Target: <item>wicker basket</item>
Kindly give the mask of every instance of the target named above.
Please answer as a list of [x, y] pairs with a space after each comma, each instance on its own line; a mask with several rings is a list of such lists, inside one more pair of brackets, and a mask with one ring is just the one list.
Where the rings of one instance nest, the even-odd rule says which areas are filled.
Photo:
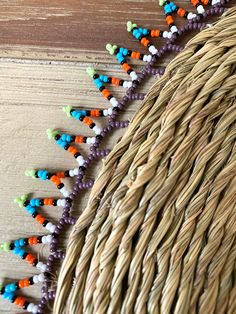
[[87, 207], [83, 212], [71, 234], [66, 257], [59, 278], [57, 295], [54, 313], [178, 313], [236, 313], [236, 135], [236, 9], [232, 9], [212, 27], [207, 28], [192, 39], [183, 51], [169, 64], [163, 77], [154, 84], [122, 139], [108, 156], [91, 193]]

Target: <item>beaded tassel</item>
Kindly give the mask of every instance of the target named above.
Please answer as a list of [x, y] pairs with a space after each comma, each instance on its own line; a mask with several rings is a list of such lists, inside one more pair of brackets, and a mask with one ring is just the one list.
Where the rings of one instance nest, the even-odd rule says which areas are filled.
[[32, 237], [28, 238], [20, 239], [10, 242], [4, 242], [4, 243], [0, 245], [0, 250], [7, 252], [11, 251], [16, 255], [27, 262], [31, 265], [35, 267], [42, 272], [45, 272], [47, 266], [43, 263], [38, 261], [38, 259], [32, 254], [26, 252], [23, 248], [25, 246], [31, 245], [35, 245], [40, 243], [44, 243], [46, 244], [51, 243], [52, 239], [52, 235], [47, 235], [49, 236], [44, 235], [46, 236]]
[[[67, 106], [63, 108], [63, 110], [67, 115], [68, 117], [72, 117], [80, 121], [89, 126], [90, 129], [93, 130], [96, 135], [98, 135], [100, 134], [102, 130], [97, 126], [91, 118], [89, 118], [90, 111], [84, 110], [78, 110], [74, 109], [70, 106]], [[61, 142], [65, 142], [61, 137], [60, 140]], [[101, 115], [102, 117], [102, 114]]]
[[[132, 55], [132, 51], [127, 49], [128, 48], [119, 47], [115, 45], [108, 43], [106, 46], [107, 51], [111, 54], [109, 55], [115, 55], [117, 59], [119, 64], [121, 64], [122, 67], [125, 72], [131, 77], [132, 81], [138, 80], [137, 79], [138, 77], [136, 73], [132, 68], [127, 62], [125, 58], [126, 57], [130, 55], [130, 56]], [[139, 56], [139, 53], [135, 52], [135, 57], [138, 53]]]
[[[47, 170], [36, 170], [32, 169], [34, 170], [27, 170], [25, 173], [25, 175], [33, 178], [38, 178], [44, 181], [47, 180], [49, 180], [56, 185], [59, 190], [63, 195], [64, 197], [68, 197], [70, 193], [69, 192], [66, 188], [64, 184], [62, 183], [60, 179], [63, 178], [64, 178], [64, 173], [62, 172], [59, 173], [59, 177], [58, 174], [49, 173]], [[61, 174], [62, 176], [62, 177], [60, 176]]]
[[[24, 207], [29, 214], [41, 225], [51, 232], [52, 233], [54, 233], [56, 226], [54, 225], [41, 215], [38, 213], [35, 207], [38, 207], [35, 205], [30, 205], [35, 202], [32, 199], [31, 202], [27, 200], [27, 195], [24, 195], [19, 197], [14, 201], [19, 205], [19, 207]], [[23, 206], [22, 205], [23, 202]]]
[[4, 287], [1, 283], [0, 286], [0, 295], [5, 299], [13, 303], [20, 308], [29, 312], [37, 314], [38, 312], [38, 305], [33, 304], [35, 303], [28, 302], [26, 298], [21, 296], [16, 296], [14, 292], [18, 290], [35, 284], [39, 282], [43, 282], [45, 279], [44, 274], [38, 274], [40, 275], [35, 275], [31, 277], [21, 280], [17, 282], [11, 283], [5, 286]]
[[[118, 106], [118, 102], [116, 98], [106, 89], [104, 85], [104, 81], [100, 79], [100, 75], [91, 67], [88, 67], [86, 71], [87, 71], [88, 75], [92, 78], [95, 85], [104, 97], [111, 103], [112, 107], [116, 107]], [[109, 110], [102, 110], [102, 114], [103, 116], [107, 116], [112, 115], [112, 108], [107, 109]], [[71, 115], [71, 112], [70, 113]]]
[[[143, 46], [148, 48], [149, 52], [153, 55], [157, 53], [158, 51], [155, 46], [155, 45], [145, 36], [170, 38], [171, 34], [168, 32], [163, 32], [159, 30], [152, 30], [145, 28], [141, 28], [136, 25], [138, 24], [135, 24], [128, 20], [127, 25], [127, 31], [132, 33], [135, 38], [140, 41], [140, 42]], [[139, 53], [139, 57], [138, 59], [149, 62], [151, 61], [151, 55], [144, 55]], [[132, 58], [132, 52], [128, 51], [128, 55], [131, 55]]]

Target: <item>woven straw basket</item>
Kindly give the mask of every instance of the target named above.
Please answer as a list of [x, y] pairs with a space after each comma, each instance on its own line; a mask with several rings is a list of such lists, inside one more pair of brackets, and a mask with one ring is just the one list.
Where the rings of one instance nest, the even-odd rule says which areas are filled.
[[56, 301], [54, 309], [54, 313], [93, 313], [97, 314], [130, 313], [205, 313], [236, 313], [236, 99], [236, 8], [230, 10], [212, 27], [207, 28], [192, 39], [185, 48], [168, 66], [164, 75], [152, 87], [124, 136], [108, 156], [92, 190], [89, 201], [71, 234], [65, 260], [59, 277]]

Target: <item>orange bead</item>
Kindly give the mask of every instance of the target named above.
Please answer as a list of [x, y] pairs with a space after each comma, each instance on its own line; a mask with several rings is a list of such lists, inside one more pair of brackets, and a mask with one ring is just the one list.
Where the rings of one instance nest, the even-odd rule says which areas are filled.
[[76, 148], [73, 148], [71, 152], [74, 156], [78, 151]]
[[51, 181], [55, 183], [55, 181], [59, 178], [55, 175], [53, 175], [50, 179]]
[[28, 287], [30, 284], [28, 279], [24, 279], [23, 282], [24, 280], [24, 287]]
[[109, 95], [110, 97], [110, 92], [108, 90], [104, 89], [102, 91], [103, 96], [107, 98]]
[[160, 37], [160, 30], [152, 30], [151, 33], [151, 37]]
[[168, 15], [167, 17], [166, 15], [166, 21], [168, 25], [175, 23], [174, 22], [174, 20], [172, 16]]
[[132, 68], [126, 63], [125, 62], [122, 66], [123, 68], [126, 72]]
[[198, 3], [199, 5], [199, 0], [191, 0], [192, 3], [195, 7]]
[[19, 307], [23, 307], [26, 301], [27, 300], [23, 297], [18, 296], [15, 300], [14, 303], [15, 304]]
[[20, 297], [20, 300], [18, 306], [22, 308], [23, 308], [24, 304], [25, 304], [26, 300], [24, 297]]
[[20, 280], [18, 283], [18, 285], [20, 289], [24, 288], [24, 280]]
[[112, 82], [110, 82], [114, 85], [119, 86], [119, 84], [120, 80], [116, 78], [112, 77]]
[[36, 220], [39, 224], [43, 224], [45, 220], [46, 219], [42, 216], [38, 214], [35, 218]]
[[141, 40], [141, 43], [146, 47], [150, 42], [147, 38], [143, 37]]
[[75, 143], [83, 143], [83, 136], [76, 136], [75, 141]]
[[65, 176], [64, 172], [57, 172], [56, 175], [58, 178], [65, 178]]
[[49, 199], [48, 200], [48, 205], [51, 206], [53, 205], [53, 199], [51, 198]]
[[33, 237], [30, 237], [28, 240], [29, 245], [33, 245]]
[[184, 17], [186, 12], [184, 9], [180, 8], [179, 8], [177, 12], [178, 15], [182, 17]]

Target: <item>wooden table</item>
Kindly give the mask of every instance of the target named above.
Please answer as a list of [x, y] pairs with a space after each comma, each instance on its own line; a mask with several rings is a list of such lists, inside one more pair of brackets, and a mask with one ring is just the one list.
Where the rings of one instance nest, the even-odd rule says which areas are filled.
[[[100, 0], [96, 1], [68, 0], [15, 0], [11, 1], [4, 0], [0, 1], [0, 32], [1, 36], [0, 53], [0, 129], [1, 139], [0, 162], [1, 191], [0, 196], [1, 203], [0, 220], [0, 242], [12, 240], [22, 237], [43, 234], [44, 230], [22, 209], [18, 208], [13, 202], [14, 198], [20, 195], [28, 193], [34, 197], [60, 196], [50, 183], [31, 179], [24, 176], [24, 170], [33, 168], [59, 170], [76, 166], [72, 157], [47, 139], [46, 129], [50, 127], [77, 134], [89, 134], [88, 129], [78, 122], [68, 119], [62, 110], [63, 105], [78, 106], [84, 108], [107, 108], [107, 102], [100, 95], [85, 71], [88, 65], [93, 65], [101, 72], [123, 78], [127, 78], [114, 58], [108, 55], [104, 48], [107, 42], [115, 43], [130, 48], [140, 49], [139, 45], [126, 30], [126, 22], [130, 20], [147, 27], [156, 26], [166, 29], [164, 16], [156, 1], [114, 1]], [[14, 281], [36, 273], [36, 271], [14, 255], [0, 252], [0, 277], [8, 282]], [[15, 306], [0, 298], [0, 313], [21, 313]], [[61, 208], [43, 208], [42, 212], [54, 222], [61, 215]], [[73, 210], [74, 215], [78, 216], [85, 206], [88, 193], [82, 193]], [[122, 119], [131, 118], [139, 106], [139, 101], [128, 106], [126, 113], [122, 114]], [[40, 287], [31, 287], [24, 290], [25, 295], [30, 296], [34, 299], [40, 296]], [[118, 130], [109, 139], [107, 146], [111, 148], [113, 144], [122, 134], [124, 130]], [[47, 248], [40, 246], [32, 251], [40, 253], [40, 259], [48, 252]], [[101, 165], [101, 160], [88, 177], [93, 178]], [[121, 88], [114, 88], [114, 94], [119, 98], [123, 93]], [[186, 9], [192, 6], [186, 1], [176, 1], [180, 5], [184, 5]], [[153, 82], [153, 78], [144, 85], [146, 91]], [[64, 247], [68, 235], [69, 229], [64, 236]], [[86, 151], [85, 145], [82, 145], [82, 152]], [[167, 61], [162, 60], [160, 65]]]

